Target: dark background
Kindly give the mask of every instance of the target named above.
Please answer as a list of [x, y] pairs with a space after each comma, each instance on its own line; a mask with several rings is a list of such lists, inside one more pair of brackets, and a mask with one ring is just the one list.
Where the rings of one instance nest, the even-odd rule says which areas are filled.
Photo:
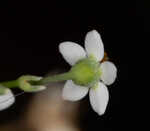
[[[136, 33], [135, 26], [136, 25], [135, 18], [137, 17], [136, 12], [136, 3], [112, 1], [104, 1], [104, 0], [97, 3], [93, 1], [83, 3], [74, 1], [66, 2], [46, 2], [42, 1], [38, 2], [8, 2], [0, 4], [0, 54], [0, 81], [15, 79], [21, 75], [26, 74], [30, 74], [43, 76], [50, 71], [56, 68], [69, 70], [70, 66], [64, 60], [58, 50], [59, 43], [65, 41], [71, 41], [76, 42], [84, 46], [84, 38], [87, 32], [95, 28], [100, 33], [105, 46], [105, 50], [110, 58], [110, 60], [114, 62], [118, 69], [118, 77], [115, 83], [109, 88], [110, 96], [110, 101], [105, 116], [99, 117], [91, 108], [87, 98], [83, 101], [88, 105], [87, 114], [81, 117], [81, 124], [84, 129], [92, 130], [94, 128], [105, 130], [123, 130], [119, 125], [125, 126], [126, 124], [123, 119], [125, 115], [125, 111], [122, 106], [121, 97], [121, 89], [130, 88], [128, 84], [128, 68], [130, 61], [132, 51], [130, 47], [135, 44], [134, 37]], [[18, 119], [27, 103], [28, 103], [33, 94], [25, 94], [21, 96], [16, 97], [16, 103], [10, 108], [0, 113], [0, 123], [6, 123]], [[18, 90], [13, 91], [16, 93], [22, 92]]]

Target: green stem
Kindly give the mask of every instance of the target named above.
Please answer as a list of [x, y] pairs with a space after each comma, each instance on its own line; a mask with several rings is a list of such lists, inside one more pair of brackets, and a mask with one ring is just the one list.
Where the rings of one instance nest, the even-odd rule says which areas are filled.
[[11, 80], [13, 81], [0, 82], [0, 85], [2, 85], [8, 88], [13, 88], [18, 86], [18, 80]]
[[[60, 74], [52, 76], [45, 77], [38, 81], [32, 80], [33, 79], [29, 80], [28, 78], [28, 82], [32, 85], [43, 85], [47, 84], [51, 82], [57, 82], [67, 80], [72, 79], [72, 75], [73, 76], [71, 72], [67, 72], [67, 73]], [[4, 82], [0, 82], [0, 86], [1, 85], [8, 88], [14, 88], [20, 86], [19, 83], [20, 79], [18, 79], [16, 80], [8, 81]]]
[[72, 75], [71, 72], [67, 72], [67, 73], [60, 74], [52, 76], [49, 76], [42, 79], [38, 81], [34, 81], [34, 84], [38, 85], [42, 85], [47, 84], [51, 82], [55, 82], [67, 80], [72, 79]]

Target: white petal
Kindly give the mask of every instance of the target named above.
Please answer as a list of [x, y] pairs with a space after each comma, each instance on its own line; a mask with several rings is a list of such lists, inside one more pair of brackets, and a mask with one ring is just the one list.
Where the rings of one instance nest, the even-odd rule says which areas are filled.
[[62, 96], [64, 100], [76, 101], [82, 99], [85, 95], [86, 97], [87, 92], [88, 94], [88, 89], [90, 88], [82, 86], [81, 86], [74, 84], [72, 80], [68, 80], [65, 84], [63, 90]]
[[13, 94], [9, 88], [7, 92], [7, 93], [3, 95], [0, 95], [0, 111], [1, 111], [9, 107], [15, 102], [15, 98]]
[[99, 82], [97, 88], [91, 88], [89, 93], [90, 101], [92, 107], [94, 111], [98, 113], [100, 115], [104, 114], [105, 111], [108, 103], [109, 98], [109, 94], [107, 88], [104, 84]]
[[106, 85], [110, 85], [115, 81], [117, 74], [117, 69], [115, 65], [111, 62], [106, 61], [104, 62], [100, 65], [100, 67], [102, 71], [101, 79]]
[[59, 50], [62, 55], [67, 62], [71, 65], [73, 65], [78, 61], [86, 57], [86, 54], [83, 48], [79, 45], [73, 42], [64, 42], [59, 45]]
[[104, 48], [102, 40], [99, 33], [95, 30], [88, 32], [85, 38], [85, 48], [89, 57], [89, 55], [94, 55], [97, 60], [97, 61], [101, 61], [103, 59], [104, 55]]

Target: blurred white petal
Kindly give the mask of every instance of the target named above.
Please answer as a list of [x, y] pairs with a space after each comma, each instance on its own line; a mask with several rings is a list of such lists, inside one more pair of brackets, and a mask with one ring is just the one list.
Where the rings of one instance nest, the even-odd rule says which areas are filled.
[[62, 96], [64, 100], [76, 101], [81, 99], [86, 96], [87, 92], [88, 94], [88, 89], [90, 88], [82, 86], [81, 86], [74, 84], [72, 80], [68, 80], [65, 84], [63, 89]]
[[73, 42], [64, 42], [59, 45], [59, 50], [62, 55], [67, 62], [71, 65], [73, 65], [78, 61], [86, 57], [86, 54], [83, 48], [79, 45]]
[[15, 98], [13, 94], [9, 88], [7, 92], [7, 93], [3, 95], [0, 95], [0, 111], [1, 111], [9, 107], [15, 102]]
[[95, 30], [88, 32], [85, 38], [85, 48], [87, 52], [88, 55], [94, 55], [97, 60], [97, 61], [101, 61], [103, 59], [104, 55], [104, 48], [102, 40], [99, 33]]
[[110, 85], [115, 81], [117, 74], [117, 69], [115, 65], [111, 62], [106, 61], [104, 62], [100, 65], [100, 67], [102, 71], [101, 79], [106, 85]]
[[97, 86], [97, 88], [91, 88], [89, 92], [90, 102], [92, 107], [94, 111], [98, 113], [100, 115], [104, 114], [108, 103], [109, 97], [108, 89], [107, 88], [103, 83], [99, 82]]

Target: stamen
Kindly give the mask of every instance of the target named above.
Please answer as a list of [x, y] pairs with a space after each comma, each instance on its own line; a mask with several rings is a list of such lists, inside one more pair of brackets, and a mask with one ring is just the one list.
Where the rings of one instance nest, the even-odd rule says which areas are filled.
[[109, 59], [108, 55], [105, 51], [104, 53], [104, 56], [101, 62], [99, 63], [105, 62], [103, 61], [108, 61]]

